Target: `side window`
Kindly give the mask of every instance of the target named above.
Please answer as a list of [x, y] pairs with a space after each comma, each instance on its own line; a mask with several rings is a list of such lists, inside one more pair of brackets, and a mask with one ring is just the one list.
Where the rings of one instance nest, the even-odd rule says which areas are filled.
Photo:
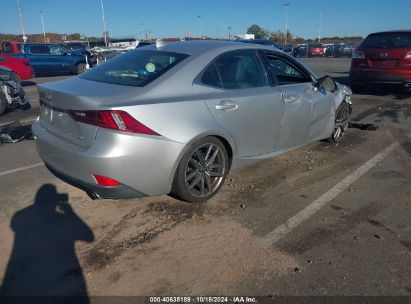
[[201, 83], [205, 85], [213, 87], [221, 88], [223, 87], [220, 76], [216, 67], [215, 63], [212, 63], [202, 74], [200, 80]]
[[268, 86], [263, 70], [255, 53], [251, 52], [233, 52], [220, 56], [215, 62], [222, 81], [223, 87], [227, 89], [239, 89], [261, 87]]
[[50, 53], [53, 55], [63, 55], [64, 51], [62, 47], [58, 46], [50, 46]]
[[4, 46], [4, 51], [7, 53], [12, 52], [12, 48], [10, 43], [5, 43]]
[[269, 65], [270, 70], [273, 76], [277, 78], [279, 85], [284, 85], [309, 82], [311, 81], [303, 74], [293, 66], [286, 61], [280, 58], [273, 56], [268, 56], [267, 58]]
[[30, 52], [33, 54], [50, 54], [50, 50], [49, 46], [45, 45], [34, 45], [30, 46]]

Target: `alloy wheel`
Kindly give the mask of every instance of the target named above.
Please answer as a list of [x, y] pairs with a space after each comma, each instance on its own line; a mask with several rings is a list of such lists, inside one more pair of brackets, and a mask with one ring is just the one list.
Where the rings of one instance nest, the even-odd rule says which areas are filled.
[[194, 151], [187, 162], [185, 173], [185, 184], [191, 195], [199, 198], [209, 196], [215, 192], [219, 187], [223, 180], [225, 175], [226, 161], [223, 151], [215, 144], [208, 143], [201, 146]]

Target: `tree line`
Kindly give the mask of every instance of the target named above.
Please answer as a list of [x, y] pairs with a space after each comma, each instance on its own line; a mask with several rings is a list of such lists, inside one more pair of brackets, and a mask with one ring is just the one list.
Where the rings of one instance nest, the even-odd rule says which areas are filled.
[[[254, 34], [256, 39], [268, 39], [276, 43], [283, 43], [287, 41], [287, 44], [318, 43], [318, 39], [308, 39], [300, 37], [294, 37], [290, 31], [287, 31], [287, 40], [286, 38], [286, 33], [281, 31], [272, 32], [263, 28], [256, 24], [252, 24], [247, 30], [247, 34]], [[364, 37], [356, 36], [350, 37], [327, 37], [321, 38], [321, 43], [358, 43], [362, 41]]]

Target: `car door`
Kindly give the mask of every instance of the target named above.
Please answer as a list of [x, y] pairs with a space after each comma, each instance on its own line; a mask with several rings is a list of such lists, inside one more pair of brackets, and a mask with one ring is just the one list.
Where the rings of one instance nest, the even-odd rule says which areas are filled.
[[257, 52], [253, 50], [249, 51], [245, 50], [225, 53], [214, 60], [199, 76], [195, 82], [197, 93], [201, 95], [214, 118], [232, 137], [235, 143], [238, 156], [243, 157], [264, 154], [274, 151], [274, 145], [279, 132], [283, 108], [280, 91], [269, 86], [268, 78]]
[[69, 52], [61, 46], [59, 45], [50, 45], [50, 52], [52, 56], [51, 59], [53, 62], [53, 68], [55, 72], [60, 73], [65, 73], [72, 72], [73, 69], [71, 60]]
[[36, 75], [42, 75], [47, 74], [47, 73], [50, 69], [52, 64], [50, 61], [50, 50], [49, 45], [40, 45], [33, 44], [35, 45], [29, 45], [29, 53], [27, 54], [26, 55], [30, 62], [31, 67], [32, 67], [35, 72]]
[[281, 93], [284, 110], [278, 139], [275, 145], [276, 150], [286, 149], [302, 145], [314, 140], [325, 138], [331, 129], [330, 122], [334, 114], [334, 110], [333, 105], [334, 95], [325, 90], [320, 86], [313, 82], [314, 80], [308, 71], [296, 62], [278, 54], [272, 53], [266, 53], [266, 57], [269, 70]]

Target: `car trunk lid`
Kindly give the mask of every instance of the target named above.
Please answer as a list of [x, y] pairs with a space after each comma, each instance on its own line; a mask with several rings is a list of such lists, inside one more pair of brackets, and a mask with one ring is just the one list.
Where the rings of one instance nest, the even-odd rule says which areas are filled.
[[93, 144], [98, 128], [97, 126], [77, 122], [70, 115], [69, 110], [97, 110], [100, 105], [107, 101], [112, 101], [112, 96], [116, 96], [121, 101], [124, 90], [122, 86], [96, 82], [73, 77], [73, 78], [57, 82], [46, 84], [38, 85], [41, 106], [40, 113], [40, 125], [54, 135], [66, 141], [79, 146], [87, 148]]
[[[409, 69], [411, 60], [406, 59], [407, 55], [411, 50], [411, 49], [390, 49], [378, 48], [376, 49], [367, 49], [363, 50], [365, 58], [369, 67], [372, 69], [384, 69], [388, 70], [399, 69]], [[406, 61], [410, 61], [407, 66]]]

